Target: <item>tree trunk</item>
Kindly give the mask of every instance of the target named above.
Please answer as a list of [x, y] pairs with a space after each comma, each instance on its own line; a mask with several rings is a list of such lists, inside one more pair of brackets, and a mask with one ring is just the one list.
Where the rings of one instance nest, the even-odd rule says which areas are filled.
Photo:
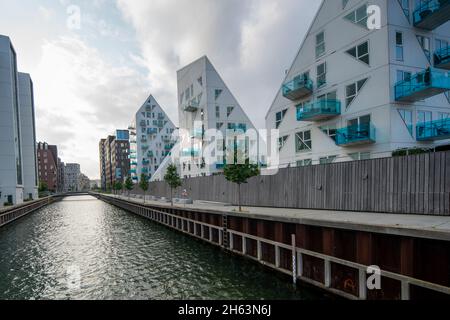
[[146, 198], [145, 200], [146, 196], [146, 193], [144, 189], [144, 197], [143, 195], [144, 201], [143, 202], [145, 206], [145, 204]]
[[171, 203], [172, 208], [173, 206], [173, 190], [171, 187], [170, 191]]
[[238, 184], [238, 200], [239, 212], [242, 212], [241, 201], [241, 186], [242, 185]]

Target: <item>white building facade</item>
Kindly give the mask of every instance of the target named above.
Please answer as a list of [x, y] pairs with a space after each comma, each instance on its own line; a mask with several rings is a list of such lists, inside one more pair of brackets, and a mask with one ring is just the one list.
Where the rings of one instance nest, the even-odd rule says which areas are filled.
[[36, 139], [35, 114], [33, 83], [29, 74], [23, 73], [19, 73], [18, 77], [19, 81], [20, 123], [22, 139], [23, 174], [24, 191], [23, 189], [24, 199], [33, 200], [38, 199], [38, 186], [37, 163]]
[[65, 192], [76, 192], [81, 191], [80, 188], [80, 178], [81, 172], [80, 165], [75, 163], [67, 163], [64, 170], [65, 178], [64, 177]]
[[[131, 169], [131, 174], [135, 182], [139, 181], [142, 174], [150, 178], [152, 177], [166, 157], [170, 154], [174, 144], [173, 134], [176, 128], [163, 109], [151, 94], [141, 107], [140, 107], [135, 116], [135, 123], [129, 127], [136, 130], [130, 136], [132, 148], [136, 145], [136, 150], [130, 154], [131, 161], [130, 165]], [[134, 138], [136, 141], [134, 145]]]
[[[227, 134], [232, 136], [234, 132], [242, 134], [255, 127], [208, 58], [205, 56], [183, 68], [177, 72], [180, 128], [179, 151], [179, 162], [181, 177], [186, 178], [211, 175], [222, 171], [225, 161], [224, 156], [226, 152]], [[251, 148], [257, 151], [258, 145], [258, 136], [253, 139], [248, 139], [246, 143], [252, 145], [246, 145], [247, 150]], [[216, 135], [216, 131], [221, 133]]]
[[5, 36], [0, 35], [0, 165], [0, 206], [7, 204], [19, 204], [23, 202], [23, 191], [24, 185], [23, 172], [22, 141], [20, 121], [19, 86], [17, 67], [17, 59], [15, 50], [9, 38]]
[[[323, 2], [289, 71], [266, 116], [266, 128], [279, 130], [278, 146], [280, 151], [280, 166], [298, 166], [385, 157], [391, 156], [393, 151], [408, 148], [432, 148], [449, 143], [450, 133], [449, 75], [450, 9], [449, 1], [390, 0], [338, 0]], [[379, 18], [368, 10], [370, 6], [377, 6], [380, 10], [380, 28], [371, 29], [367, 22], [368, 18]]]

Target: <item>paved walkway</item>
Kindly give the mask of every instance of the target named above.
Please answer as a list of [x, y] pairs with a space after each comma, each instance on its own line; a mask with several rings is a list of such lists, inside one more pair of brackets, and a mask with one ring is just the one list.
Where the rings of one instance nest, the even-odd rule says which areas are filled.
[[[237, 207], [225, 204], [202, 201], [196, 201], [191, 205], [185, 205], [175, 204], [174, 207], [202, 212], [206, 212], [250, 218], [255, 218], [273, 221], [289, 222], [317, 226], [363, 231], [387, 234], [417, 237], [450, 241], [450, 217], [437, 216], [409, 215], [376, 213], [362, 212], [350, 212], [327, 210], [318, 210], [298, 209], [251, 207], [244, 207], [245, 212], [239, 213]], [[146, 200], [146, 205], [161, 207], [169, 207], [172, 205], [167, 202]], [[143, 204], [143, 199], [130, 198], [130, 201]], [[129, 200], [124, 195], [123, 200]]]

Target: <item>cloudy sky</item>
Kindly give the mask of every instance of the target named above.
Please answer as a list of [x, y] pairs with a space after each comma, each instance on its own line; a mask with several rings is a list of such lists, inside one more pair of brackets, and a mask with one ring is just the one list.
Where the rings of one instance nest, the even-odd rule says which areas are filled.
[[[134, 114], [151, 92], [177, 125], [176, 70], [206, 54], [258, 128], [263, 128], [265, 115], [281, 83], [320, 4], [320, 0], [73, 0], [0, 0], [0, 33], [10, 37], [18, 54], [19, 71], [31, 73], [35, 87], [37, 140], [58, 145], [62, 161], [80, 163], [83, 172], [93, 179], [99, 178], [98, 143], [99, 139], [113, 133], [116, 128], [127, 128]], [[78, 29], [76, 13], [79, 8], [80, 22]]]

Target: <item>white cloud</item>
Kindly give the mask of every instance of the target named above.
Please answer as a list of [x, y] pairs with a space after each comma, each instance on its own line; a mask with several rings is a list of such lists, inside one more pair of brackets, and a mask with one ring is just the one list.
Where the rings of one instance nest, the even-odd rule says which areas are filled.
[[81, 163], [83, 171], [90, 177], [98, 177], [98, 142], [100, 138], [113, 133], [116, 128], [126, 128], [130, 122], [137, 105], [146, 98], [147, 81], [141, 74], [129, 67], [117, 66], [107, 63], [96, 49], [89, 47], [79, 39], [71, 37], [66, 37], [44, 44], [42, 51], [42, 59], [32, 76], [36, 87], [35, 91], [37, 110], [37, 124], [38, 138], [57, 145], [62, 152], [63, 161]]

